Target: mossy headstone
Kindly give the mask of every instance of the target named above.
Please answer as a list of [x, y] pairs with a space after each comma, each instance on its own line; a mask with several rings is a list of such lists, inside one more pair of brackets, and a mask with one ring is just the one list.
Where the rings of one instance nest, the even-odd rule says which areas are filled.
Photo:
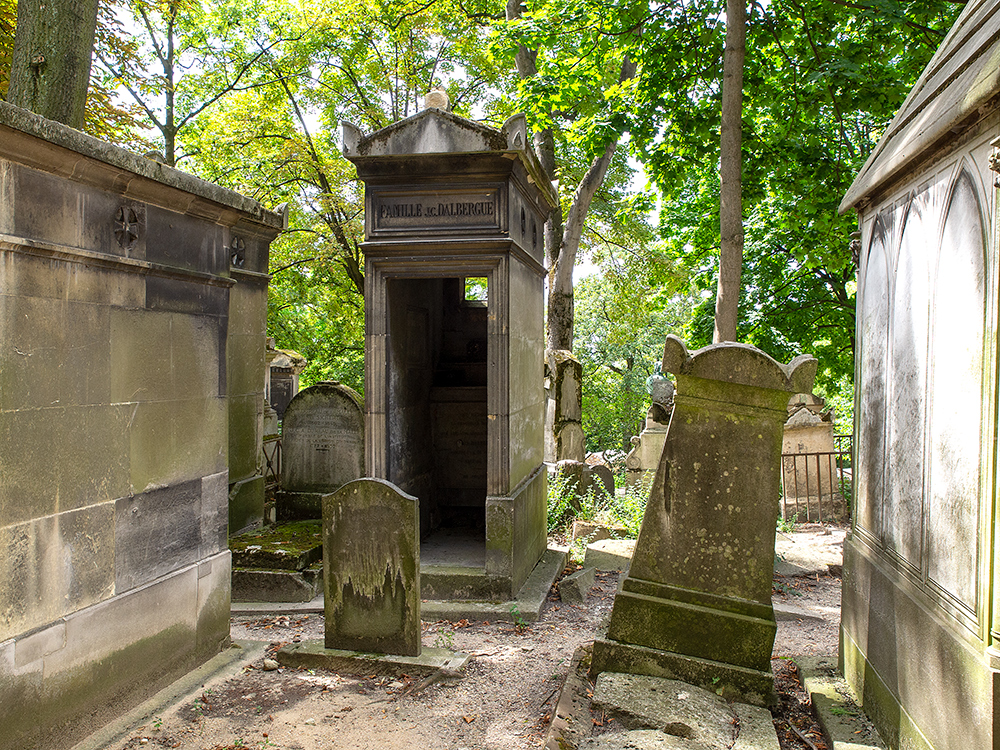
[[321, 497], [364, 474], [364, 417], [362, 399], [354, 390], [340, 383], [331, 381], [319, 383], [296, 394], [286, 409], [282, 426], [281, 490], [275, 498], [278, 520], [317, 519], [321, 514]]
[[421, 649], [418, 500], [381, 479], [363, 478], [346, 484], [336, 492], [323, 496], [323, 527], [325, 615], [325, 648], [411, 656], [420, 655]]
[[783, 427], [790, 393], [811, 391], [817, 360], [803, 355], [784, 366], [753, 347], [736, 343], [717, 344], [689, 353], [681, 340], [671, 336], [666, 343], [662, 369], [678, 378], [674, 410], [629, 571], [615, 600], [607, 637], [595, 644], [592, 672], [613, 671], [681, 679], [758, 704], [768, 703], [772, 693], [770, 658], [776, 629], [771, 599], [775, 531], [780, 493], [780, 462]]

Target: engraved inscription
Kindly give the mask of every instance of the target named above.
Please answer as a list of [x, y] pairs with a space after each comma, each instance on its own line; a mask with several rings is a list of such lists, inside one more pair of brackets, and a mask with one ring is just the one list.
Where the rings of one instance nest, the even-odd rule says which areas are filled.
[[374, 194], [373, 199], [373, 230], [393, 231], [438, 227], [474, 228], [479, 227], [498, 227], [499, 195], [497, 191], [464, 192], [450, 195], [396, 195]]

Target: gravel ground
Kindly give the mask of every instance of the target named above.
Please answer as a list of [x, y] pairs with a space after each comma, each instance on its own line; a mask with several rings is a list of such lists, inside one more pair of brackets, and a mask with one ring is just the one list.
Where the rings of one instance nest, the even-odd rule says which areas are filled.
[[[283, 750], [373, 749], [416, 750], [516, 750], [541, 746], [575, 648], [598, 637], [608, 618], [617, 584], [617, 573], [601, 573], [586, 603], [574, 606], [560, 602], [553, 591], [538, 623], [520, 627], [508, 622], [424, 622], [423, 645], [447, 647], [473, 654], [463, 677], [421, 686], [415, 679], [376, 677], [356, 679], [318, 670], [266, 669], [262, 659], [246, 664], [238, 676], [205, 687], [133, 731], [113, 748], [181, 748], [185, 750], [229, 750], [237, 748], [279, 748]], [[793, 723], [818, 749], [823, 747], [814, 725], [807, 726], [808, 706], [794, 692], [795, 682], [782, 658], [801, 654], [836, 655], [841, 591], [838, 567], [831, 576], [824, 561], [823, 572], [775, 578], [775, 606], [794, 612], [780, 620], [775, 646], [777, 684], [783, 700], [775, 721], [784, 750], [811, 748], [787, 727]], [[323, 638], [323, 615], [233, 618], [233, 639], [265, 641], [272, 652], [284, 643]], [[811, 544], [818, 558], [836, 548], [844, 534], [817, 527], [788, 535], [803, 559], [809, 559]]]

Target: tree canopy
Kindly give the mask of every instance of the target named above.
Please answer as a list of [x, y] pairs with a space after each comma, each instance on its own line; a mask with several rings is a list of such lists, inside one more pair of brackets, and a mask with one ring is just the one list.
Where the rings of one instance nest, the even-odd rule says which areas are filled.
[[[85, 129], [135, 150], [162, 149], [166, 161], [257, 198], [267, 205], [289, 204], [290, 228], [273, 246], [268, 324], [280, 347], [298, 349], [312, 361], [305, 380], [333, 377], [362, 388], [364, 260], [361, 253], [361, 194], [351, 165], [340, 156], [339, 123], [346, 119], [370, 131], [418, 111], [424, 93], [436, 84], [445, 87], [455, 111], [499, 126], [516, 109], [528, 112], [537, 149], [561, 188], [562, 212], [547, 243], [551, 286], [569, 318], [568, 338], [594, 379], [587, 400], [593, 447], [619, 445], [644, 413], [644, 382], [668, 332], [682, 333], [694, 347], [711, 342], [719, 250], [719, 173], [724, 0], [643, 3], [627, 0], [392, 0], [321, 0], [308, 6], [280, 0], [101, 0]], [[773, 0], [748, 5], [742, 124], [744, 258], [738, 339], [758, 346], [782, 361], [805, 351], [820, 358], [819, 389], [831, 395], [850, 388], [854, 345], [855, 260], [849, 242], [855, 219], [836, 215], [839, 199], [962, 7], [948, 0]], [[0, 0], [0, 96], [8, 79], [17, 2]], [[602, 271], [577, 285], [578, 305], [574, 314], [571, 265], [579, 251]], [[645, 191], [635, 185], [640, 168], [651, 180]]]

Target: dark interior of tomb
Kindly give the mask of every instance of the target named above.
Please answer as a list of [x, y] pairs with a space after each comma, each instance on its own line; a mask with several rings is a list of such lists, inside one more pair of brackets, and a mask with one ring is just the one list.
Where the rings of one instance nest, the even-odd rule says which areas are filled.
[[487, 301], [467, 298], [464, 278], [394, 279], [388, 281], [388, 382], [389, 480], [419, 498], [423, 563], [482, 565], [485, 553], [485, 506], [487, 482], [487, 398], [488, 376], [487, 339]]

